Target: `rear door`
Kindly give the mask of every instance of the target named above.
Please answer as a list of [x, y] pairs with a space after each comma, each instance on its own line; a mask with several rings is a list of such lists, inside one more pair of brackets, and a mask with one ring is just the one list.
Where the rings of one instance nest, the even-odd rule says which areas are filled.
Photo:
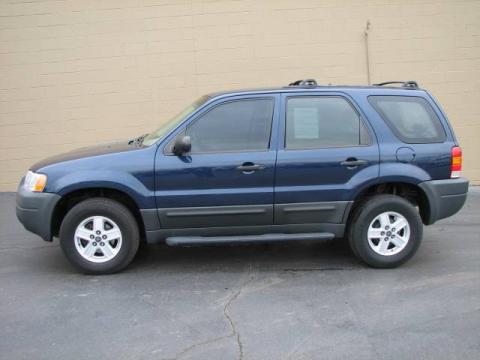
[[[277, 134], [275, 117], [279, 95], [264, 94], [221, 99], [212, 104], [182, 128], [170, 140], [168, 144], [157, 152], [155, 168], [157, 206], [162, 227], [171, 229], [186, 228], [221, 228], [239, 226], [273, 225], [273, 187], [276, 152], [276, 141], [270, 134]], [[191, 136], [192, 151], [182, 156], [175, 156], [170, 149], [176, 136]]]
[[310, 93], [294, 93], [282, 95], [282, 117], [280, 121], [280, 134], [275, 183], [275, 224], [324, 223], [341, 223], [346, 209], [359, 185], [375, 182], [378, 176], [379, 150], [371, 127], [362, 117], [359, 110], [351, 99], [341, 93]]

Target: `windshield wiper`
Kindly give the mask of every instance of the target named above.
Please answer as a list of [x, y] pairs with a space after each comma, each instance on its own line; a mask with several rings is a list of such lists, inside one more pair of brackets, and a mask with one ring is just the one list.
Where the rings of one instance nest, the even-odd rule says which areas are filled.
[[147, 134], [144, 134], [136, 138], [129, 141], [128, 144], [130, 145], [134, 144], [132, 145], [138, 146], [142, 144], [146, 136], [148, 136], [148, 132]]

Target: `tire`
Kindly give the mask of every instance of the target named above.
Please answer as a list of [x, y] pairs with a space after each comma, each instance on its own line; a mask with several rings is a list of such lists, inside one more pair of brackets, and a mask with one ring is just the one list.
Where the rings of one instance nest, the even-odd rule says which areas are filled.
[[138, 250], [140, 239], [138, 225], [132, 213], [123, 205], [116, 201], [105, 198], [93, 198], [81, 202], [74, 206], [67, 214], [62, 222], [59, 235], [61, 248], [68, 260], [77, 268], [84, 273], [91, 274], [109, 274], [117, 272], [125, 268], [133, 259]]
[[[347, 235], [350, 247], [355, 256], [368, 265], [377, 268], [391, 268], [399, 266], [409, 260], [417, 251], [421, 243], [423, 231], [423, 225], [417, 209], [405, 199], [394, 195], [377, 195], [367, 200], [358, 207], [354, 212], [348, 228]], [[396, 225], [399, 229], [390, 225]]]

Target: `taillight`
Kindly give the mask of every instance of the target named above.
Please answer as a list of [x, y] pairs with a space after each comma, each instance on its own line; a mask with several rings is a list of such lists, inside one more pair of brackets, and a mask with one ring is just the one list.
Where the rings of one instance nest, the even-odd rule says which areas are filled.
[[460, 147], [456, 146], [452, 147], [451, 154], [451, 178], [457, 178], [461, 176], [462, 164], [462, 151]]

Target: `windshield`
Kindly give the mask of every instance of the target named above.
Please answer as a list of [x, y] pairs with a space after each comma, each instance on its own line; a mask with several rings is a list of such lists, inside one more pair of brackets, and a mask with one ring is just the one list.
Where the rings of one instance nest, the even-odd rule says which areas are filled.
[[178, 114], [165, 123], [156, 130], [144, 138], [142, 145], [147, 146], [151, 145], [164, 136], [171, 130], [180, 122], [196, 110], [210, 98], [207, 96], [203, 96], [200, 98]]

